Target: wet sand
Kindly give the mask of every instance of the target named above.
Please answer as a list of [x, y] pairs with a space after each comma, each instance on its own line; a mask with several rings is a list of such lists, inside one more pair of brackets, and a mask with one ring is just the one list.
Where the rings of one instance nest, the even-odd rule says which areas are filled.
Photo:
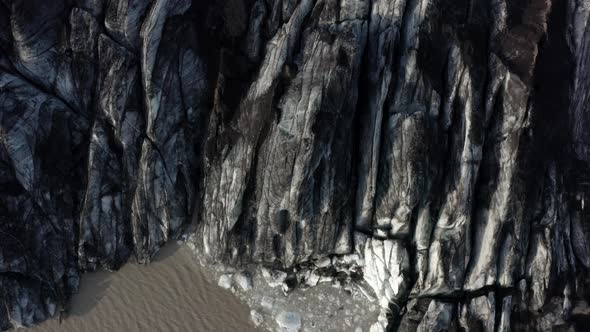
[[247, 306], [239, 301], [230, 291], [222, 289], [207, 279], [187, 248], [173, 244], [163, 248], [153, 263], [147, 265], [127, 264], [117, 272], [100, 271], [83, 275], [79, 292], [72, 298], [69, 316], [60, 323], [57, 319], [47, 321], [38, 326], [26, 329], [17, 329], [17, 331], [45, 332], [54, 331], [72, 332], [85, 331], [93, 332], [144, 331], [255, 331]]

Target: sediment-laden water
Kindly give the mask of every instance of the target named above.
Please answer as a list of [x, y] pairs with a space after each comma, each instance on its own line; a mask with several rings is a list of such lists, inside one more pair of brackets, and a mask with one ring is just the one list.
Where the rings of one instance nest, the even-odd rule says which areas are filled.
[[27, 329], [17, 329], [18, 331], [45, 332], [61, 331], [66, 332], [90, 331], [95, 332], [142, 331], [256, 331], [250, 319], [249, 309], [228, 291], [222, 289], [207, 279], [187, 248], [174, 244], [162, 249], [155, 261], [147, 265], [127, 264], [117, 272], [99, 271], [83, 275], [79, 292], [72, 299], [68, 317], [62, 320], [61, 324], [57, 319], [47, 321], [38, 326]]

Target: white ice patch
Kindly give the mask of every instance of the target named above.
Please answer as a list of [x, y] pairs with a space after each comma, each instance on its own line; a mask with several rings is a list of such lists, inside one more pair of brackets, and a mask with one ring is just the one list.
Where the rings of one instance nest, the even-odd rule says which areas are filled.
[[244, 291], [248, 290], [252, 288], [252, 281], [250, 277], [247, 273], [243, 272], [234, 275], [234, 280], [237, 285]]
[[218, 285], [219, 286], [222, 288], [226, 289], [230, 289], [231, 287], [231, 275], [229, 274], [224, 274], [219, 278]]
[[254, 310], [251, 310], [250, 315], [251, 315], [251, 319], [255, 326], [257, 327], [262, 324], [263, 320], [263, 316], [261, 314]]
[[261, 270], [264, 278], [268, 284], [268, 285], [272, 287], [276, 287], [281, 286], [286, 279], [287, 277], [287, 273], [283, 271], [275, 270], [270, 270], [266, 268], [262, 268]]
[[373, 289], [379, 298], [381, 304], [386, 307], [392, 298], [399, 297], [401, 289], [405, 286], [404, 271], [408, 269], [409, 264], [406, 250], [397, 240], [383, 240], [371, 239], [367, 244], [365, 248], [365, 261], [364, 278]]
[[299, 314], [295, 312], [282, 311], [277, 315], [276, 320], [277, 324], [278, 324], [282, 331], [289, 332], [296, 332], [300, 330], [301, 326], [301, 318]]

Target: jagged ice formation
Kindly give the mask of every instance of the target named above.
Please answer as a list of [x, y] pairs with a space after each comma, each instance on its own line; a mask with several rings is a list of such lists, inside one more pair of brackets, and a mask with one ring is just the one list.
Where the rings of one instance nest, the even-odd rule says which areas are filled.
[[[35, 324], [58, 314], [78, 287], [81, 273], [101, 267], [115, 271], [131, 257], [147, 263], [169, 239], [188, 238], [203, 260], [238, 268], [261, 265], [279, 275], [287, 290], [321, 279], [311, 265], [327, 269], [343, 262], [357, 266], [347, 280], [369, 283], [382, 311], [374, 330], [413, 331], [469, 330], [484, 331], [579, 329], [590, 326], [590, 219], [584, 202], [590, 191], [590, 0], [135, 0], [0, 0], [0, 329]], [[286, 324], [297, 320], [286, 314], [281, 317]]]

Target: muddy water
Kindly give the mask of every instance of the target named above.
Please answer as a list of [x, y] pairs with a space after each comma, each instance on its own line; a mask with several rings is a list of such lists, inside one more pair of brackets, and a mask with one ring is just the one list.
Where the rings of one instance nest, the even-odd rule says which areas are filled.
[[161, 251], [155, 261], [148, 265], [127, 264], [119, 271], [114, 273], [103, 271], [87, 274], [83, 276], [79, 293], [72, 298], [69, 316], [60, 324], [58, 320], [51, 320], [35, 327], [17, 331], [46, 332], [51, 331], [70, 332], [87, 331], [91, 332], [146, 331], [256, 331], [250, 319], [249, 309], [228, 291], [221, 289], [206, 278], [186, 247], [170, 245]]

